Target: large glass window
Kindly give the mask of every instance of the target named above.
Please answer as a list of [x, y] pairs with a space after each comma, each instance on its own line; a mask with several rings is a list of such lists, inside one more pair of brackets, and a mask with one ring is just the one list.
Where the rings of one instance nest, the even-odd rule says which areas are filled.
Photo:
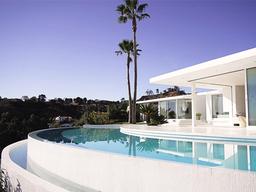
[[223, 108], [223, 95], [219, 94], [220, 95], [212, 95], [212, 117], [215, 118], [223, 118], [228, 117], [228, 112], [226, 113], [224, 113]]
[[176, 117], [176, 100], [170, 100], [172, 101], [168, 101], [167, 103], [167, 107], [168, 111], [167, 109], [167, 115], [168, 119], [175, 119]]
[[159, 102], [159, 105], [160, 115], [163, 115], [165, 118], [170, 119], [191, 119], [192, 117], [192, 109], [191, 99], [177, 99], [179, 100], [175, 100], [163, 101]]
[[195, 143], [195, 153], [196, 157], [200, 157], [207, 158], [207, 143]]
[[191, 100], [189, 99], [179, 99], [181, 100], [177, 100], [177, 111], [178, 119], [191, 119], [192, 117], [192, 107]]
[[237, 155], [238, 165], [238, 169], [243, 170], [248, 170], [248, 159], [247, 150], [247, 146], [238, 145], [237, 148]]
[[249, 121], [248, 122], [249, 126], [256, 126], [256, 68], [250, 68], [252, 69], [247, 69], [247, 88], [248, 112], [248, 117]]
[[177, 151], [177, 141], [173, 140], [160, 140], [159, 148], [162, 149], [172, 151]]
[[160, 107], [160, 115], [163, 115], [166, 119], [167, 117], [167, 102], [166, 101], [162, 101], [159, 103]]
[[224, 160], [224, 156], [225, 158], [224, 153], [224, 144], [213, 144], [213, 158], [215, 159], [219, 159]]
[[256, 171], [256, 147], [254, 146], [250, 146], [250, 170], [255, 171]]
[[192, 153], [192, 142], [186, 141], [178, 141], [178, 152], [185, 153]]

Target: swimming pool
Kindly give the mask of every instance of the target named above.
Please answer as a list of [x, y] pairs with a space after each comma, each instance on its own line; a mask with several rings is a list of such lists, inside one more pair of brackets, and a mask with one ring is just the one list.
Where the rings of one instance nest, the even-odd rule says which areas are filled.
[[47, 142], [53, 142], [76, 147], [111, 153], [141, 158], [146, 158], [156, 160], [160, 160], [203, 166], [212, 167], [220, 167], [237, 170], [251, 171], [256, 172], [256, 142], [241, 142], [236, 143], [230, 141], [226, 142], [224, 137], [223, 141], [219, 140], [218, 141], [209, 139], [203, 140], [194, 140], [171, 138], [165, 139], [147, 138], [143, 138], [122, 133], [121, 133], [119, 129], [100, 129], [70, 128], [68, 129], [54, 129], [38, 132], [40, 133], [34, 133], [38, 138]]

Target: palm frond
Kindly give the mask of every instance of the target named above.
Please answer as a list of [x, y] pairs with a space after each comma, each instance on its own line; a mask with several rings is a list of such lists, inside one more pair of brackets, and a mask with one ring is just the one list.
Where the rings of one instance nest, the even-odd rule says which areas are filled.
[[124, 16], [125, 16], [130, 19], [131, 19], [133, 15], [132, 10], [132, 9], [127, 6], [126, 6], [124, 10]]
[[138, 5], [138, 0], [132, 0], [131, 5], [133, 10], [136, 10]]
[[142, 52], [142, 50], [141, 49], [137, 49], [137, 55], [140, 56], [140, 52]]
[[124, 0], [126, 5], [126, 7], [132, 8], [132, 0]]
[[128, 19], [126, 16], [121, 15], [121, 16], [118, 17], [118, 22], [121, 23], [126, 23]]
[[115, 51], [116, 55], [119, 56], [117, 55], [122, 55], [123, 53], [120, 49], [119, 51]]
[[143, 13], [148, 5], [147, 3], [143, 4], [140, 4], [137, 9], [138, 14], [139, 13]]
[[119, 43], [119, 47], [122, 52], [125, 53], [126, 53], [126, 47], [124, 41], [123, 41]]
[[118, 45], [120, 49], [119, 51], [122, 51], [120, 52], [128, 54], [131, 53], [133, 50], [133, 42], [130, 40], [125, 39], [121, 41]]
[[131, 57], [129, 57], [129, 63], [133, 61]]
[[146, 18], [150, 18], [150, 15], [146, 13], [144, 13], [142, 14], [137, 17], [140, 21]]
[[116, 11], [122, 15], [124, 14], [125, 6], [124, 4], [120, 4], [119, 6], [118, 4]]
[[[136, 52], [137, 50], [137, 55], [139, 56], [141, 54], [139, 53], [143, 51], [140, 49], [138, 49], [139, 44], [136, 45], [137, 49]], [[131, 50], [132, 54], [133, 55], [134, 55], [133, 44], [133, 42], [131, 40], [132, 44], [130, 45], [132, 48], [132, 52]]]

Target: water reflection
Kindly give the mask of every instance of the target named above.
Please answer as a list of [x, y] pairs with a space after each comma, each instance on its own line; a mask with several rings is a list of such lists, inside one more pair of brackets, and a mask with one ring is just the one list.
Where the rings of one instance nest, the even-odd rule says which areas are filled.
[[117, 129], [76, 129], [72, 128], [63, 130], [59, 129], [55, 129], [39, 133], [38, 136], [44, 139], [55, 142], [60, 142], [96, 150], [106, 151], [109, 152], [141, 157], [186, 163], [196, 164], [201, 165], [214, 167], [217, 166], [234, 169], [256, 171], [256, 143], [248, 145], [228, 143], [223, 143], [194, 141], [170, 140], [143, 138], [127, 135], [122, 133]]

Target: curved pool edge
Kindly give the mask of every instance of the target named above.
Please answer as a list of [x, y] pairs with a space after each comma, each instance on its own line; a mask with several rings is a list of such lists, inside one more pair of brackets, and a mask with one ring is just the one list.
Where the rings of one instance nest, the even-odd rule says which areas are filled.
[[[76, 183], [100, 190], [106, 192], [132, 191], [137, 192], [170, 191], [180, 192], [187, 191], [193, 191], [202, 192], [206, 190], [210, 192], [221, 191], [239, 192], [242, 191], [246, 192], [256, 191], [256, 174], [251, 172], [237, 171], [221, 168], [215, 168], [198, 166], [179, 163], [130, 157], [122, 155], [98, 151], [90, 149], [80, 148], [68, 145], [49, 142], [45, 142], [29, 136], [28, 143], [28, 155], [35, 162], [41, 166], [59, 175], [69, 175], [71, 180]], [[60, 157], [62, 160], [60, 163]]]
[[13, 161], [11, 157], [11, 153], [19, 148], [25, 146], [23, 145], [27, 145], [27, 140], [23, 140], [9, 145], [2, 150], [1, 168], [8, 174], [12, 187], [15, 188], [18, 184], [19, 182], [21, 190], [25, 192], [55, 192], [68, 192], [68, 191], [49, 182], [44, 180], [37, 176], [31, 173]]
[[179, 131], [170, 131], [172, 130], [165, 131], [161, 130], [157, 130], [157, 126], [155, 130], [150, 129], [150, 130], [145, 129], [145, 125], [138, 125], [134, 126], [128, 125], [124, 125], [126, 126], [120, 126], [120, 130], [122, 133], [131, 135], [139, 137], [146, 137], [160, 139], [176, 139], [192, 141], [194, 140], [207, 141], [223, 142], [240, 143], [245, 143], [247, 144], [256, 143], [256, 136], [233, 136], [227, 135], [223, 136], [217, 135], [205, 135], [203, 132], [202, 134], [198, 133], [191, 133]]

